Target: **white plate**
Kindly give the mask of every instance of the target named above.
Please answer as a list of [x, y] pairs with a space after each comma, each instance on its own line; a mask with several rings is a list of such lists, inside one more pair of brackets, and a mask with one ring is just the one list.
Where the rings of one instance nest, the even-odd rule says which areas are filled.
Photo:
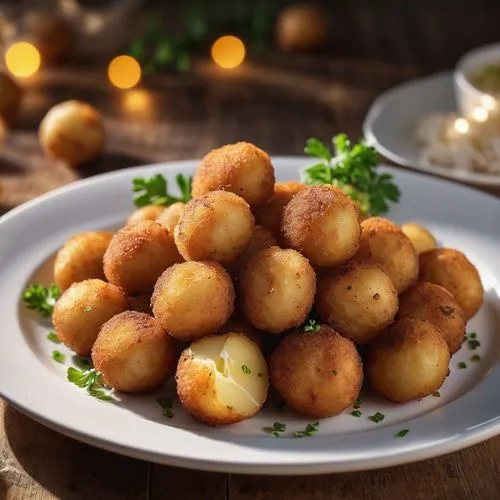
[[427, 77], [413, 80], [398, 86], [386, 92], [376, 99], [372, 105], [365, 119], [363, 130], [366, 140], [388, 159], [400, 165], [452, 179], [476, 185], [493, 186], [500, 186], [500, 175], [494, 175], [475, 172], [456, 170], [437, 165], [428, 166], [419, 160], [419, 149], [412, 136], [412, 131], [418, 121], [425, 116], [434, 113], [457, 113], [457, 107], [455, 97], [455, 91], [452, 73], [443, 73]]
[[[500, 201], [473, 190], [428, 177], [406, 172], [393, 172], [403, 192], [402, 202], [389, 215], [397, 222], [416, 220], [429, 227], [443, 244], [462, 249], [478, 267], [487, 292], [484, 306], [468, 327], [479, 335], [481, 362], [468, 362], [472, 352], [466, 346], [452, 358], [450, 375], [442, 388], [440, 398], [431, 397], [399, 407], [374, 395], [362, 394], [362, 418], [355, 418], [347, 411], [338, 417], [321, 421], [319, 435], [305, 439], [289, 437], [273, 438], [261, 430], [277, 420], [287, 423], [287, 436], [313, 421], [268, 407], [253, 419], [233, 426], [210, 428], [195, 422], [176, 405], [173, 420], [163, 418], [155, 396], [121, 396], [119, 403], [100, 402], [65, 380], [66, 367], [51, 360], [51, 351], [59, 347], [45, 339], [49, 327], [19, 301], [25, 285], [33, 281], [52, 282], [49, 259], [67, 237], [75, 232], [115, 226], [123, 222], [132, 209], [130, 188], [132, 177], [164, 173], [173, 185], [176, 172], [193, 173], [196, 162], [181, 162], [125, 170], [88, 179], [57, 190], [12, 211], [0, 219], [0, 316], [2, 324], [2, 341], [0, 345], [0, 395], [35, 419], [60, 432], [94, 445], [139, 458], [174, 465], [217, 471], [265, 474], [325, 473], [376, 468], [427, 458], [469, 446], [500, 432], [500, 373], [497, 367], [500, 339], [498, 332], [500, 325], [500, 241], [498, 236]], [[298, 158], [275, 158], [278, 179], [298, 179], [299, 169], [306, 160]], [[387, 415], [382, 423], [376, 424], [366, 418], [378, 411]], [[411, 429], [406, 437], [398, 438], [394, 435], [401, 429]], [[467, 360], [467, 370], [457, 370], [457, 362]], [[165, 396], [171, 387], [160, 392]]]

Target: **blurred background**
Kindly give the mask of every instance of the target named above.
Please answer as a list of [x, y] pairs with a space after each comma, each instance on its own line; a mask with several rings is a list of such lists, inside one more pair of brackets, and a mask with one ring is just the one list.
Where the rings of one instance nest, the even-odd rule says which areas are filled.
[[[272, 154], [302, 154], [306, 137], [314, 136], [326, 140], [340, 131], [359, 138], [366, 110], [381, 92], [407, 79], [452, 68], [460, 56], [473, 47], [498, 40], [500, 4], [497, 0], [462, 1], [458, 0], [360, 0], [301, 3], [272, 0], [195, 1], [91, 0], [16, 1], [0, 3], [0, 138], [0, 214], [37, 195], [81, 177], [138, 164], [202, 156], [213, 147], [239, 140], [251, 141]], [[40, 122], [53, 106], [70, 98], [85, 102], [97, 110], [106, 130], [104, 148], [89, 161], [68, 160], [68, 156], [38, 137]], [[57, 133], [76, 133], [72, 118], [56, 123]]]

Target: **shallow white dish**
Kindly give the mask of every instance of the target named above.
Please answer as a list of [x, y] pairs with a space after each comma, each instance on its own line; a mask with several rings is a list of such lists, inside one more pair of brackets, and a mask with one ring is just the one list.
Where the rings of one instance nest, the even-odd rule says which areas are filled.
[[374, 101], [364, 121], [363, 130], [366, 140], [378, 150], [380, 154], [399, 165], [475, 185], [494, 186], [500, 186], [500, 175], [491, 175], [482, 173], [456, 170], [436, 165], [429, 166], [420, 161], [418, 147], [413, 138], [412, 130], [420, 119], [430, 114], [437, 113], [458, 113], [455, 98], [455, 90], [453, 76], [451, 72], [413, 80], [400, 85], [384, 93]]
[[[167, 387], [158, 394], [142, 396], [120, 396], [117, 403], [100, 402], [65, 380], [66, 367], [71, 365], [70, 353], [46, 340], [48, 327], [19, 301], [25, 284], [36, 281], [48, 284], [52, 279], [49, 259], [67, 237], [76, 232], [116, 226], [123, 222], [132, 209], [130, 188], [133, 177], [164, 173], [173, 186], [176, 172], [193, 173], [196, 162], [180, 162], [126, 170], [94, 177], [57, 190], [11, 211], [0, 220], [0, 316], [2, 320], [2, 346], [0, 350], [0, 395], [31, 417], [64, 434], [115, 452], [172, 465], [218, 471], [264, 474], [292, 474], [337, 472], [377, 468], [428, 458], [463, 448], [500, 433], [500, 400], [497, 395], [500, 378], [497, 362], [500, 349], [500, 272], [498, 224], [500, 201], [474, 190], [410, 172], [393, 172], [404, 195], [389, 217], [398, 223], [408, 220], [420, 221], [434, 232], [442, 244], [460, 249], [478, 266], [486, 291], [485, 305], [469, 325], [469, 331], [476, 331], [482, 346], [475, 352], [465, 346], [451, 359], [451, 372], [442, 389], [440, 398], [431, 396], [400, 407], [369, 393], [362, 393], [361, 418], [350, 416], [352, 409], [337, 417], [321, 421], [318, 435], [305, 439], [292, 438], [292, 434], [313, 421], [269, 406], [251, 420], [228, 427], [210, 428], [195, 422], [175, 404], [173, 420], [163, 418], [155, 398], [172, 394], [173, 387]], [[274, 158], [279, 180], [296, 179], [306, 160], [299, 158]], [[277, 420], [287, 423], [285, 437], [273, 438], [262, 430]], [[51, 351], [56, 348], [68, 354], [65, 367], [52, 360]], [[379, 411], [386, 415], [384, 421], [376, 424], [367, 418]], [[402, 428], [411, 430], [404, 438], [394, 437]], [[468, 361], [473, 353], [482, 356], [479, 362]], [[467, 370], [458, 370], [457, 363], [467, 361]]]

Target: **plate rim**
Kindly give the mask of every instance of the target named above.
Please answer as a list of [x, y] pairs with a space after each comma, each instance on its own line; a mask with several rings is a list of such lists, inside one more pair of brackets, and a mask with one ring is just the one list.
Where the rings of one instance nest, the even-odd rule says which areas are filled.
[[[47, 418], [33, 411], [26, 405], [5, 394], [0, 382], [0, 395], [7, 401], [23, 413], [46, 426], [63, 434], [95, 446], [114, 452], [137, 458], [175, 466], [221, 472], [252, 474], [320, 474], [330, 472], [344, 472], [376, 469], [413, 462], [453, 452], [480, 442], [500, 433], [500, 415], [480, 428], [461, 437], [448, 441], [444, 444], [436, 443], [421, 450], [414, 450], [365, 461], [358, 465], [327, 461], [305, 463], [267, 464], [250, 464], [238, 461], [231, 457], [226, 460], [200, 460], [172, 455], [159, 454], [154, 451], [145, 451], [133, 446], [117, 443], [112, 439], [105, 440]], [[27, 202], [12, 210], [0, 218], [0, 235], [4, 222], [42, 202], [58, 196], [62, 193], [69, 192], [114, 177], [131, 177], [145, 170], [168, 169], [187, 167], [192, 168], [200, 160], [180, 160], [182, 161], [163, 162], [122, 169], [97, 175], [68, 184]], [[477, 196], [494, 201], [500, 209], [500, 199], [490, 194], [471, 187], [458, 184], [439, 178], [433, 178], [418, 172], [397, 170], [389, 166], [387, 170], [393, 170], [399, 175], [421, 178], [427, 182], [451, 185], [460, 191], [475, 192]], [[277, 163], [294, 163], [304, 165], [310, 158], [299, 156], [275, 156], [271, 159]], [[389, 429], [400, 427], [399, 423], [384, 428]]]

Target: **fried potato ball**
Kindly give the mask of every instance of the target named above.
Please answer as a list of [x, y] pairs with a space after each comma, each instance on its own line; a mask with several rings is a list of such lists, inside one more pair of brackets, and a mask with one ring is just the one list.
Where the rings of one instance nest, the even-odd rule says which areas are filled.
[[466, 320], [470, 319], [479, 311], [484, 299], [484, 291], [479, 274], [476, 268], [464, 254], [456, 250], [448, 248], [440, 248], [423, 253], [420, 257], [420, 281], [427, 281], [442, 286], [450, 292], [461, 307], [465, 315]]
[[277, 245], [276, 239], [270, 231], [260, 226], [255, 226], [250, 240], [246, 247], [233, 263], [228, 266], [230, 273], [234, 276], [238, 276], [242, 268], [258, 253], [262, 250]]
[[267, 364], [258, 346], [243, 334], [230, 333], [226, 335], [209, 336], [194, 342], [181, 354], [176, 373], [177, 393], [184, 409], [195, 418], [210, 425], [220, 425], [238, 422], [253, 416], [262, 408], [267, 396], [269, 381]]
[[185, 207], [185, 203], [181, 202], [176, 202], [164, 209], [161, 213], [157, 218], [156, 221], [168, 229], [169, 232], [173, 234], [175, 228]]
[[362, 229], [359, 250], [354, 260], [371, 260], [380, 265], [383, 270], [392, 280], [398, 293], [402, 293], [413, 285], [418, 280], [418, 258], [411, 242], [398, 226], [386, 219], [379, 217], [372, 217], [365, 220], [360, 224]]
[[143, 294], [145, 295], [132, 296], [128, 297], [129, 302], [131, 310], [147, 314], [152, 315], [151, 302], [151, 294]]
[[262, 206], [257, 208], [255, 212], [256, 222], [273, 233], [277, 237], [281, 237], [281, 225], [283, 214], [283, 210], [295, 194], [306, 189], [306, 185], [302, 183], [294, 181], [289, 181], [285, 182], [277, 182], [274, 187], [274, 193], [270, 200]]
[[435, 326], [428, 322], [413, 318], [405, 318], [392, 325], [378, 336], [369, 346], [366, 366], [368, 379], [376, 390], [385, 397], [397, 403], [403, 403], [424, 397], [434, 392], [440, 388], [446, 378], [450, 357], [448, 345], [440, 332]]
[[57, 336], [65, 345], [79, 355], [88, 356], [97, 337], [102, 325], [114, 316], [128, 309], [129, 305], [127, 298], [121, 289], [111, 284], [98, 279], [91, 279], [72, 284], [61, 296], [55, 305], [52, 318], [53, 323]]
[[230, 277], [221, 265], [215, 262], [203, 262], [191, 261], [172, 266], [161, 275], [155, 286], [151, 302], [154, 315], [165, 329], [175, 338], [183, 341], [194, 340], [217, 332], [227, 321], [234, 311], [235, 291]]
[[78, 234], [67, 240], [57, 254], [54, 263], [54, 281], [62, 290], [67, 289], [71, 284], [88, 279], [95, 278], [104, 279], [103, 262], [104, 254], [111, 240], [113, 235], [107, 232], [87, 232]]
[[164, 212], [165, 208], [164, 206], [156, 205], [151, 204], [137, 209], [131, 214], [127, 220], [127, 225], [132, 225], [141, 222], [149, 220], [154, 221]]
[[242, 317], [239, 314], [235, 313], [224, 325], [216, 334], [222, 335], [230, 333], [236, 333], [244, 335], [256, 344], [260, 349], [264, 349], [265, 345], [265, 333], [260, 331], [256, 329]]
[[186, 204], [174, 232], [176, 245], [181, 255], [187, 260], [212, 260], [225, 263], [231, 262], [243, 251], [250, 241], [254, 227], [254, 219], [249, 206], [243, 199], [231, 192], [219, 191], [212, 191], [192, 200]]
[[439, 329], [447, 343], [451, 354], [455, 353], [460, 348], [464, 338], [466, 323], [465, 317], [461, 308], [450, 292], [438, 285], [426, 282], [420, 282], [404, 293], [400, 298], [400, 306], [398, 314], [398, 319], [407, 318], [414, 318], [430, 322]]
[[340, 335], [328, 325], [321, 325], [319, 331], [307, 333], [299, 330], [292, 332], [280, 343], [271, 357], [270, 366], [271, 383], [289, 406], [299, 414], [321, 418], [337, 415], [353, 404], [360, 394], [363, 378], [363, 370], [360, 357], [353, 343]]
[[240, 307], [247, 320], [256, 328], [276, 334], [298, 326], [303, 323], [312, 308], [316, 287], [316, 277], [313, 269], [305, 257], [291, 249], [283, 250], [276, 246], [260, 251], [245, 267], [240, 276]]
[[92, 360], [95, 368], [102, 373], [104, 384], [119, 391], [127, 393], [140, 393], [149, 391], [164, 383], [167, 378], [175, 372], [175, 366], [176, 358], [175, 353], [174, 340], [166, 333], [157, 320], [146, 314], [134, 311], [127, 311], [113, 317], [104, 324], [92, 349]]
[[364, 344], [370, 342], [381, 331], [392, 322], [398, 310], [398, 294], [389, 276], [376, 264], [369, 262], [351, 262], [327, 273], [319, 279], [316, 300], [316, 305], [321, 319], [343, 335], [359, 344]]
[[100, 156], [104, 147], [105, 133], [101, 115], [95, 108], [86, 103], [75, 100], [70, 100], [58, 104], [51, 108], [42, 121], [39, 128], [39, 137], [42, 147], [49, 156], [65, 161], [71, 165], [79, 165], [95, 159]]
[[417, 254], [418, 255], [426, 251], [431, 250], [437, 247], [437, 243], [434, 237], [431, 232], [424, 227], [418, 224], [409, 222], [401, 225], [401, 229], [405, 235], [409, 238], [414, 247]]
[[281, 227], [285, 245], [298, 251], [308, 258], [312, 265], [323, 267], [334, 267], [344, 263], [355, 254], [358, 249], [360, 234], [360, 226], [358, 210], [350, 198], [339, 189], [332, 186], [312, 186], [296, 194], [284, 209]]
[[240, 142], [233, 144], [229, 144], [209, 152], [203, 159], [193, 179], [192, 188], [193, 197], [198, 197], [215, 190], [223, 190], [232, 192], [243, 198], [252, 208], [264, 204], [273, 194], [275, 179], [274, 170], [269, 155], [254, 145], [246, 142]]
[[174, 242], [165, 228], [156, 222], [150, 221], [145, 221], [133, 225], [124, 227], [114, 235], [104, 255], [104, 273], [109, 282], [121, 287], [129, 295], [150, 293], [156, 281], [166, 268], [181, 260]]

